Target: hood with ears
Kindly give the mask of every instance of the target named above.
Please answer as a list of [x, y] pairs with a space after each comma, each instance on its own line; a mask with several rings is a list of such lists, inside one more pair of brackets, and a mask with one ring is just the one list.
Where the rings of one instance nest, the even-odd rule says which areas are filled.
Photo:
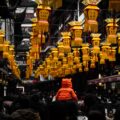
[[62, 88], [72, 88], [72, 84], [71, 79], [65, 78], [63, 79], [62, 80]]

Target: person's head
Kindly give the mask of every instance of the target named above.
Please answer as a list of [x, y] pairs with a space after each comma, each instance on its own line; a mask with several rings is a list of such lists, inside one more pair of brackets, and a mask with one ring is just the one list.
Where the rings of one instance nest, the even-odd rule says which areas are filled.
[[106, 120], [105, 116], [103, 115], [105, 114], [101, 114], [103, 113], [98, 110], [94, 110], [96, 111], [90, 111], [88, 114], [88, 120]]
[[114, 120], [120, 120], [120, 108], [117, 108], [115, 113], [114, 116]]
[[72, 88], [72, 84], [71, 79], [65, 78], [63, 79], [62, 80], [62, 87], [65, 88]]
[[11, 120], [40, 120], [40, 117], [38, 113], [35, 113], [29, 109], [20, 109], [16, 111], [11, 114]]

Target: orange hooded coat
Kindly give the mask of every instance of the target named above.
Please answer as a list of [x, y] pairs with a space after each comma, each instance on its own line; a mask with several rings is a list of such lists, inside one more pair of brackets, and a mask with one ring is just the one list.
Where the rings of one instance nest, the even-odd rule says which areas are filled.
[[71, 79], [62, 79], [62, 88], [59, 89], [56, 95], [56, 100], [62, 101], [63, 100], [70, 100], [77, 101], [78, 100], [77, 96], [72, 88], [72, 84]]

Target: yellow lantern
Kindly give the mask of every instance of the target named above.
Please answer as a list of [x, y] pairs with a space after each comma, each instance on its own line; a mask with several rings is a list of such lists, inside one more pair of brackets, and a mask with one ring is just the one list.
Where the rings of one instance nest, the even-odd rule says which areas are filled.
[[67, 59], [69, 67], [70, 66], [74, 65], [73, 64], [73, 53], [68, 53]]
[[41, 33], [42, 32], [48, 32], [49, 25], [48, 20], [48, 19], [50, 12], [51, 8], [47, 6], [39, 5], [37, 8], [37, 16], [39, 28], [39, 32]]
[[3, 44], [0, 44], [0, 52], [3, 51]]
[[38, 26], [38, 22], [37, 18], [32, 18], [32, 31], [35, 36], [37, 36], [39, 32]]
[[120, 54], [120, 33], [117, 34], [118, 38], [118, 54]]
[[116, 44], [117, 42], [117, 36], [116, 31], [117, 33], [118, 26], [117, 22], [120, 20], [118, 19], [109, 18], [105, 20], [107, 23], [106, 29], [107, 33], [107, 42], [111, 44]]
[[63, 41], [64, 52], [67, 53], [69, 53], [71, 51], [70, 42], [70, 32], [61, 32], [62, 37]]
[[105, 58], [103, 52], [100, 52], [100, 64], [105, 64]]
[[0, 31], [0, 44], [3, 44], [4, 42], [4, 38], [5, 36], [3, 31]]
[[80, 58], [78, 57], [74, 57], [74, 62], [75, 64], [79, 64], [80, 62]]
[[8, 58], [9, 54], [8, 52], [3, 52], [3, 58]]
[[99, 47], [100, 43], [101, 38], [100, 40], [100, 38], [101, 34], [97, 33], [93, 33], [91, 34], [92, 40], [92, 44], [94, 48], [95, 46]]
[[85, 43], [87, 44], [82, 44], [82, 49], [81, 47], [82, 51], [82, 57], [83, 61], [89, 61], [89, 44]]
[[109, 59], [109, 54], [110, 44], [108, 43], [104, 43], [100, 44], [102, 45], [101, 49], [102, 47], [102, 54], [104, 59]]
[[64, 49], [63, 42], [59, 42], [58, 45], [58, 55], [61, 60], [64, 56]]
[[89, 60], [91, 61], [90, 66], [90, 68], [95, 68], [95, 63], [97, 62], [93, 59]]
[[3, 50], [4, 52], [8, 52], [9, 50], [10, 42], [9, 41], [5, 41], [3, 46], [4, 46]]
[[58, 57], [58, 49], [56, 48], [52, 48], [52, 57]]
[[83, 41], [81, 37], [82, 37], [83, 27], [82, 29], [81, 22], [77, 21], [72, 21], [68, 23], [70, 25], [71, 37], [72, 37], [71, 44], [73, 46], [81, 46], [82, 45], [82, 41]]
[[110, 57], [109, 61], [114, 62], [116, 61], [116, 47], [111, 47]]
[[94, 0], [91, 1], [89, 0], [90, 1], [86, 4], [88, 4], [86, 8], [84, 9], [85, 19], [84, 32], [85, 32], [89, 31], [94, 33], [98, 32], [98, 24], [97, 20], [99, 12], [99, 8], [97, 7], [98, 1]]

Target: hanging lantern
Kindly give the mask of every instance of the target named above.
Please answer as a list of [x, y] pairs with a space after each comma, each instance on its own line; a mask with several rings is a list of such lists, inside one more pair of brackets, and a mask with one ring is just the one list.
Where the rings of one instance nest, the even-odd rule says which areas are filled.
[[102, 46], [101, 45], [102, 51], [101, 49], [103, 57], [101, 58], [108, 59], [109, 59], [109, 54], [110, 44], [108, 43], [103, 43], [101, 44]]
[[47, 32], [48, 32], [49, 25], [48, 20], [48, 16], [49, 18], [51, 8], [49, 6], [39, 5], [37, 8], [37, 13], [36, 11], [37, 15], [38, 22], [39, 28], [39, 33], [44, 32], [42, 33]]
[[109, 60], [109, 61], [114, 62], [116, 61], [116, 47], [111, 47], [111, 51], [109, 57], [110, 55]]
[[62, 38], [63, 40], [64, 52], [67, 53], [71, 52], [70, 41], [70, 32], [61, 32]]
[[95, 63], [96, 63], [95, 59], [91, 59], [90, 62], [90, 68], [95, 68], [96, 67]]
[[32, 31], [35, 37], [36, 36], [37, 36], [39, 32], [38, 23], [38, 22], [37, 18], [32, 18]]
[[54, 57], [58, 57], [58, 49], [56, 48], [52, 48], [52, 55], [53, 59]]
[[61, 60], [64, 56], [64, 49], [63, 42], [59, 42], [58, 45], [58, 55]]
[[4, 32], [0, 31], [0, 44], [3, 44], [4, 42], [4, 36], [5, 38]]
[[80, 57], [80, 50], [79, 52], [80, 48], [73, 48], [73, 53], [74, 57]]
[[89, 44], [82, 44], [82, 49], [81, 47], [82, 51], [82, 57], [83, 61], [89, 61]]
[[68, 68], [66, 69], [65, 70], [65, 75], [67, 75], [71, 74], [71, 70], [72, 69]]
[[97, 33], [93, 33], [91, 34], [92, 40], [92, 44], [94, 48], [95, 46], [99, 47], [100, 43], [101, 38], [100, 40], [100, 38], [101, 34]]
[[109, 18], [105, 20], [107, 23], [106, 29], [107, 33], [107, 42], [111, 44], [116, 44], [117, 42], [117, 33], [116, 35], [118, 27], [117, 21], [118, 23], [119, 19], [118, 19]]
[[89, 31], [94, 33], [98, 32], [98, 24], [97, 20], [99, 12], [99, 8], [97, 7], [98, 1], [94, 0], [89, 1], [91, 0], [89, 0], [87, 4], [88, 4], [86, 8], [84, 9], [85, 19], [84, 32], [85, 32]]
[[105, 64], [105, 58], [103, 52], [100, 52], [100, 64]]
[[83, 42], [82, 37], [82, 35], [83, 29], [81, 25], [81, 22], [77, 21], [72, 21], [68, 23], [70, 25], [71, 37], [72, 38], [71, 43], [72, 46], [81, 46], [82, 44], [82, 40]]
[[75, 66], [78, 68], [79, 72], [83, 72], [83, 68], [82, 63], [80, 63]]
[[10, 55], [14, 55], [14, 45], [10, 45], [9, 49], [9, 53]]
[[8, 58], [9, 54], [8, 52], [3, 52], [3, 58]]
[[69, 66], [72, 66], [73, 64], [73, 53], [68, 53], [67, 60]]
[[3, 50], [4, 52], [8, 52], [9, 51], [10, 43], [9, 41], [5, 41], [3, 46], [4, 46]]
[[118, 54], [120, 54], [120, 33], [117, 34], [118, 38]]

